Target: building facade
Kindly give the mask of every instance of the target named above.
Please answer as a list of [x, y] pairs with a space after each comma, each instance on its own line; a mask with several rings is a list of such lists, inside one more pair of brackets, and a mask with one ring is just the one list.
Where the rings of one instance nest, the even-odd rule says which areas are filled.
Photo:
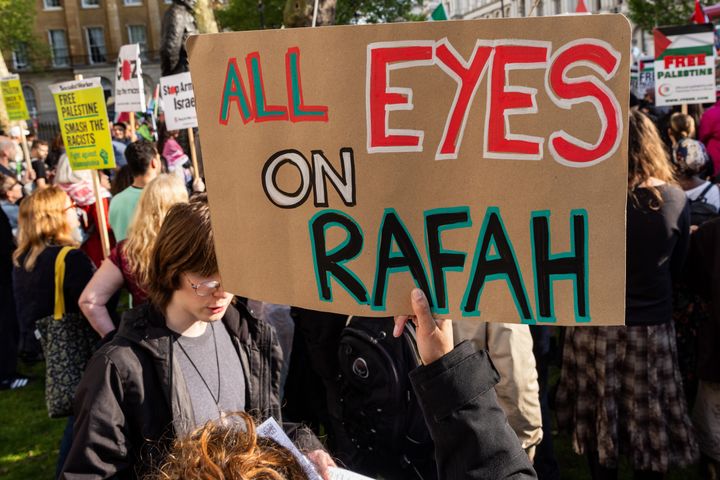
[[[558, 15], [574, 13], [577, 7], [578, 0], [539, 0], [536, 4], [535, 0], [446, 0], [450, 18], [462, 19], [516, 17]], [[591, 13], [623, 13], [626, 6], [622, 0], [585, 0], [585, 6]]]
[[159, 54], [162, 16], [171, 4], [172, 0], [36, 0], [35, 37], [48, 46], [49, 58], [41, 65], [32, 65], [23, 49], [4, 53], [10, 71], [20, 74], [27, 104], [34, 120], [40, 123], [57, 123], [54, 101], [49, 89], [50, 84], [73, 79], [79, 74], [87, 78], [99, 76], [108, 98], [112, 95], [117, 55], [121, 45], [139, 43], [142, 54], [142, 70], [147, 97], [160, 79]]
[[[535, 16], [562, 15], [574, 13], [578, 5], [578, 0], [526, 0], [442, 0], [450, 19], [505, 18]], [[627, 2], [623, 0], [584, 0], [585, 8], [591, 13], [620, 13], [627, 14]], [[644, 54], [653, 55], [653, 45], [652, 34], [633, 27], [633, 52], [636, 55]]]

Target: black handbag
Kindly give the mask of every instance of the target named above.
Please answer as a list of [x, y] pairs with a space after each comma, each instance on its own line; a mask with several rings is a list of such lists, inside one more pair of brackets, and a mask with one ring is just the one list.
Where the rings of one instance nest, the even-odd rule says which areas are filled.
[[75, 391], [83, 374], [87, 362], [100, 338], [81, 313], [66, 313], [64, 295], [65, 257], [72, 248], [66, 246], [58, 253], [55, 263], [55, 303], [54, 314], [38, 320], [36, 326], [46, 361], [46, 375], [45, 398], [49, 417], [54, 418], [64, 417], [72, 414], [72, 407]]

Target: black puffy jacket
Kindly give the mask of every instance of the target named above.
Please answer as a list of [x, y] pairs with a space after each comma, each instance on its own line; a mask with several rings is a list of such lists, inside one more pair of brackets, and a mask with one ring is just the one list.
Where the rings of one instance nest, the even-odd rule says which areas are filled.
[[[117, 334], [92, 356], [76, 393], [73, 443], [60, 478], [69, 479], [140, 478], [161, 461], [174, 438], [190, 431], [193, 423], [193, 410], [183, 375], [173, 351], [172, 333], [165, 325], [165, 318], [148, 304], [125, 313]], [[238, 303], [236, 307], [230, 306], [222, 320], [228, 331], [241, 361], [246, 382], [246, 410], [257, 418], [264, 419], [271, 416], [280, 421], [279, 385], [282, 354], [273, 327], [252, 317], [243, 304]]]
[[494, 387], [501, 378], [492, 363], [487, 351], [478, 351], [472, 343], [464, 341], [447, 354], [429, 365], [419, 367], [410, 373], [410, 378], [435, 445], [435, 455], [438, 471], [438, 478], [442, 480], [530, 480], [537, 479], [536, 473], [497, 400]]

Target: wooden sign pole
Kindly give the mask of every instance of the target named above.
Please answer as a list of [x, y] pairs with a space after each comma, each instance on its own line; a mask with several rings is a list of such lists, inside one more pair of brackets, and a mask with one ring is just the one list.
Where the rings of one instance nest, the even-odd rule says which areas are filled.
[[23, 152], [25, 159], [27, 173], [32, 170], [32, 165], [30, 155], [30, 151], [25, 133], [25, 128], [22, 124], [22, 122], [19, 123], [21, 135], [21, 143]]
[[193, 128], [188, 128], [187, 130], [192, 164], [193, 168], [193, 179], [196, 179], [200, 177], [199, 167], [198, 166], [196, 149]]
[[137, 139], [137, 135], [135, 129], [136, 128], [135, 113], [130, 111], [129, 116], [129, 122], [130, 130], [135, 137], [135, 140], [132, 141], [138, 140]]

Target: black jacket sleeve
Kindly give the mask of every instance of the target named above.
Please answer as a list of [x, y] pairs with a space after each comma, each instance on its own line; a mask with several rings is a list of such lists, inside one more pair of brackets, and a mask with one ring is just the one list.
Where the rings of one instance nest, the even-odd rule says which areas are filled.
[[486, 351], [479, 351], [468, 341], [464, 341], [448, 354], [429, 365], [419, 367], [409, 375], [435, 445], [435, 454], [440, 479], [536, 479], [536, 474], [517, 437], [509, 426], [506, 416], [497, 402], [494, 386], [499, 382], [499, 376]]
[[73, 442], [64, 466], [60, 479], [96, 479], [117, 478], [121, 473], [130, 470], [131, 464], [127, 433], [127, 424], [122, 403], [124, 396], [124, 390], [119, 373], [107, 356], [98, 351], [89, 362], [81, 382], [77, 389], [74, 403], [75, 415]]

